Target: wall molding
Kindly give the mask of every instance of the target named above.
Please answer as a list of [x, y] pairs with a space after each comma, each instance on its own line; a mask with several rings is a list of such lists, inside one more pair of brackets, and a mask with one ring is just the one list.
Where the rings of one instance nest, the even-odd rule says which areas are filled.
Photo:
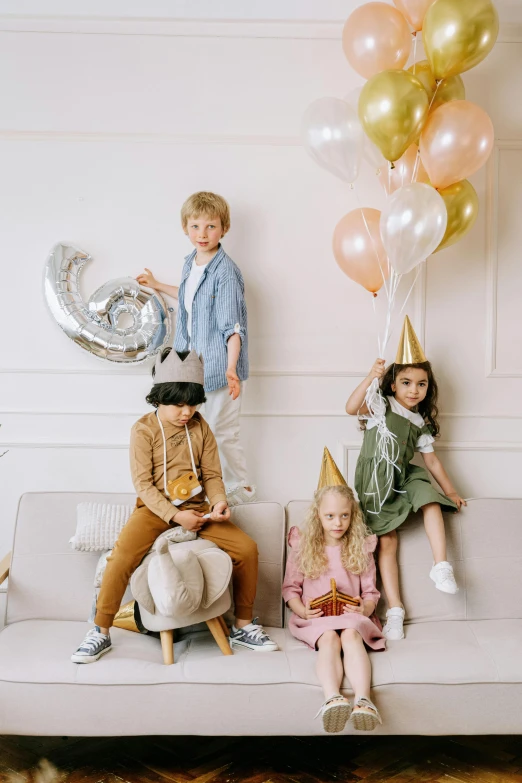
[[[452, 452], [487, 452], [522, 453], [522, 442], [504, 442], [506, 441], [494, 442], [438, 441], [436, 445], [437, 451]], [[362, 442], [351, 441], [349, 442], [342, 442], [339, 447], [340, 464], [343, 466], [343, 475], [349, 478], [349, 470], [353, 457], [360, 452]]]
[[[48, 449], [57, 450], [95, 450], [99, 449], [108, 450], [128, 450], [129, 443], [104, 443], [98, 442], [88, 443], [66, 442], [55, 443], [33, 442], [7, 442], [1, 444], [1, 447], [16, 450]], [[447, 441], [437, 443], [437, 451], [499, 452], [522, 452], [522, 442], [483, 442]], [[343, 442], [341, 447], [344, 455], [345, 466], [348, 466], [348, 457], [350, 452], [359, 452], [363, 441]]]
[[[209, 38], [328, 40], [337, 41], [341, 39], [342, 31], [346, 19], [335, 20], [257, 19], [253, 20], [237, 19], [185, 19], [150, 17], [133, 17], [118, 16], [110, 17], [56, 15], [52, 16], [4, 14], [0, 16], [0, 32], [7, 33], [98, 35], [143, 36]], [[500, 25], [498, 43], [517, 43], [522, 41], [522, 24], [517, 22], [507, 22]]]
[[493, 153], [487, 165], [486, 217], [487, 235], [487, 256], [486, 303], [486, 377], [497, 378], [522, 378], [522, 369], [518, 371], [503, 372], [497, 369], [498, 300], [498, 244], [499, 166], [500, 156], [503, 150], [522, 150], [522, 139], [498, 139], [495, 144]]
[[170, 133], [114, 132], [52, 131], [29, 131], [21, 129], [9, 129], [0, 131], [0, 141], [34, 142], [113, 143], [137, 143], [144, 144], [148, 143], [178, 145], [210, 145], [301, 147], [302, 143], [298, 136], [284, 135], [275, 136], [267, 134], [175, 134]]
[[[61, 417], [140, 418], [147, 410], [133, 411], [72, 411], [5, 409], [0, 411], [0, 416], [18, 416], [25, 417], [30, 416], [43, 417], [52, 416]], [[340, 418], [347, 419], [346, 411], [324, 410], [294, 410], [288, 411], [269, 410], [261, 411], [241, 411], [241, 418]], [[488, 420], [522, 420], [522, 414], [508, 414], [443, 412], [439, 414], [439, 418], [455, 419]]]

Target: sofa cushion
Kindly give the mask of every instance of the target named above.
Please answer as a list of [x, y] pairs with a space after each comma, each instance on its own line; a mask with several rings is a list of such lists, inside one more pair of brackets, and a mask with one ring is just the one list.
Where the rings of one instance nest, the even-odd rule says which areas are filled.
[[[148, 685], [172, 682], [252, 685], [282, 683], [299, 683], [320, 688], [315, 671], [316, 656], [287, 630], [270, 628], [269, 632], [280, 647], [280, 651], [264, 655], [257, 655], [245, 649], [234, 649], [234, 656], [223, 656], [208, 632], [192, 633], [175, 644], [175, 666], [163, 666], [159, 639], [114, 628], [112, 632], [114, 649], [95, 665], [79, 666], [70, 662], [70, 656], [82, 639], [87, 627], [84, 623], [49, 621], [25, 621], [8, 626], [0, 634], [0, 680], [12, 682], [55, 683], [71, 683], [87, 685]], [[406, 641], [390, 643], [387, 651], [371, 653], [374, 687], [396, 684], [522, 683], [522, 621], [489, 621], [424, 623], [408, 627]], [[350, 689], [346, 680], [343, 687]]]

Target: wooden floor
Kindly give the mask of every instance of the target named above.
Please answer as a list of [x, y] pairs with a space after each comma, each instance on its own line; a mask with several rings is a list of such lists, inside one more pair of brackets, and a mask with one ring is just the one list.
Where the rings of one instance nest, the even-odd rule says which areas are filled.
[[171, 781], [176, 783], [282, 783], [289, 780], [298, 783], [316, 783], [325, 781], [381, 783], [385, 781], [404, 783], [415, 781], [445, 783], [522, 783], [522, 737], [394, 737], [376, 738], [365, 736], [357, 737], [294, 738], [162, 737], [116, 738], [103, 739], [70, 738], [0, 737], [0, 780], [9, 783], [56, 783], [61, 780], [73, 783], [121, 783], [125, 781], [140, 783]]

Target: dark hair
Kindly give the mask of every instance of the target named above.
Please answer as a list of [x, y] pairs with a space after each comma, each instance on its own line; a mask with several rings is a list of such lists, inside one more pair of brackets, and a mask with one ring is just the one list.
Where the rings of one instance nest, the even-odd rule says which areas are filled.
[[380, 382], [381, 393], [385, 396], [394, 396], [392, 385], [399, 373], [408, 368], [419, 369], [426, 371], [428, 379], [428, 386], [426, 397], [421, 401], [417, 407], [418, 412], [428, 424], [434, 437], [438, 437], [440, 432], [440, 427], [437, 419], [439, 414], [438, 405], [438, 386], [430, 362], [401, 365], [403, 364], [393, 364], [388, 367]]
[[[189, 382], [168, 382], [162, 383], [154, 384], [146, 399], [149, 404], [156, 408], [160, 405], [183, 405], [196, 406], [202, 404], [206, 401], [204, 387], [200, 384]], [[161, 362], [163, 362], [172, 350], [170, 347], [163, 350], [161, 357]], [[177, 351], [179, 357], [183, 362], [190, 352], [188, 351], [181, 352]], [[153, 379], [155, 375], [155, 366], [152, 370]]]

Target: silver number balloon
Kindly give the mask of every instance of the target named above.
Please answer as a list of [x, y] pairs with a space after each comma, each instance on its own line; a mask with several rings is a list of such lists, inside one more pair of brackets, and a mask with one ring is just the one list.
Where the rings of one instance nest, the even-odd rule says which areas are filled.
[[[45, 298], [52, 315], [68, 337], [81, 347], [100, 358], [119, 363], [138, 363], [157, 353], [168, 341], [170, 334], [170, 321], [168, 308], [161, 296], [141, 287], [133, 278], [127, 277], [109, 281], [96, 290], [87, 302], [83, 300], [79, 288], [80, 273], [85, 263], [91, 260], [91, 256], [78, 248], [58, 243], [52, 250], [46, 262], [44, 286]], [[118, 327], [118, 320], [123, 313], [133, 322], [126, 328]]]

